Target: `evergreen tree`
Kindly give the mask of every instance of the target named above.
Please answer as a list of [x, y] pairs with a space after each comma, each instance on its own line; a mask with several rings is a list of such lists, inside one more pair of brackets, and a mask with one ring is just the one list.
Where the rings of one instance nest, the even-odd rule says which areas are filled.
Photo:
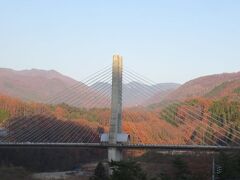
[[147, 180], [146, 175], [142, 170], [140, 166], [135, 162], [131, 161], [123, 161], [119, 162], [112, 162], [111, 161], [110, 166], [112, 170], [113, 171], [111, 176], [111, 180]]
[[103, 163], [100, 162], [100, 164], [99, 162], [95, 170], [93, 177], [90, 178], [90, 180], [109, 180], [109, 178], [107, 172], [107, 171], [104, 166]]

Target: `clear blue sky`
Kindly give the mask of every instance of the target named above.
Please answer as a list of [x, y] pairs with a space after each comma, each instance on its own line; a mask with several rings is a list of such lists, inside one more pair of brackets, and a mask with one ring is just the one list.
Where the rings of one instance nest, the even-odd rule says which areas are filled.
[[46, 69], [53, 69], [79, 80], [109, 64], [114, 53], [120, 53], [124, 58], [125, 65], [157, 82], [178, 82], [182, 83], [198, 76], [216, 73], [240, 71], [240, 0], [129, 0], [31, 0], [0, 0], [0, 67], [4, 67], [16, 69], [29, 69], [33, 68]]

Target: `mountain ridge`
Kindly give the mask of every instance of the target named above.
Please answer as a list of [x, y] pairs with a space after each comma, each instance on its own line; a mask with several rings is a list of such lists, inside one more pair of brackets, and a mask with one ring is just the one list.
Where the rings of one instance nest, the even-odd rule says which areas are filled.
[[[81, 105], [88, 101], [87, 97], [95, 97], [97, 101], [101, 96], [105, 96], [105, 100], [111, 98], [111, 84], [103, 82], [97, 82], [91, 85], [85, 84], [70, 77], [64, 75], [54, 70], [43, 70], [39, 69], [21, 70], [16, 70], [5, 68], [0, 68], [0, 93], [5, 94], [9, 96], [16, 97], [24, 100], [31, 101], [41, 102], [45, 103], [57, 94], [67, 89], [69, 89], [66, 96], [73, 96], [77, 97], [82, 101]], [[123, 85], [123, 95], [126, 102], [125, 105], [127, 106], [140, 105], [144, 105], [154, 103], [155, 98], [152, 98], [155, 94], [151, 92], [148, 96], [142, 98], [142, 94], [146, 91], [150, 91], [151, 88], [157, 87], [170, 92], [175, 89], [180, 85], [175, 83], [161, 83], [151, 86], [146, 84], [142, 84], [138, 82], [131, 82]], [[73, 106], [79, 106], [78, 101], [73, 102], [73, 98], [66, 102]], [[74, 89], [70, 89], [72, 86], [77, 84], [78, 82], [80, 87]], [[57, 101], [53, 103], [64, 103], [60, 101]], [[98, 92], [100, 87], [103, 92]], [[163, 93], [160, 95], [165, 97]], [[140, 91], [138, 94], [136, 90]], [[82, 92], [86, 93], [85, 94], [84, 96]], [[90, 94], [86, 96], [86, 94]]]
[[201, 96], [203, 96], [208, 93], [215, 88], [223, 83], [228, 81], [232, 81], [240, 79], [240, 72], [235, 72], [231, 73], [225, 73], [209, 75], [196, 78], [191, 80], [187, 82], [171, 93], [164, 99], [167, 100], [183, 100], [189, 98]]

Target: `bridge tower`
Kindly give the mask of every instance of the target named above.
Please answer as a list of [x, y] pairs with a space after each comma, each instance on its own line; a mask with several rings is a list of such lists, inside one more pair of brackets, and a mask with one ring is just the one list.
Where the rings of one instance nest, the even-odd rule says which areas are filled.
[[[130, 142], [130, 136], [127, 134], [122, 133], [122, 75], [123, 65], [122, 56], [118, 55], [114, 55], [113, 57], [112, 74], [112, 86], [111, 107], [111, 117], [110, 121], [109, 134], [102, 134], [101, 137], [101, 143], [107, 143], [110, 145], [125, 144]], [[109, 147], [108, 152], [108, 158], [109, 162], [112, 161], [120, 161], [122, 158], [122, 150], [119, 148], [113, 147]]]
[[[117, 144], [118, 142], [118, 137], [122, 132], [122, 57], [119, 55], [115, 55], [113, 56], [112, 73], [112, 90], [111, 109], [110, 129], [109, 132], [109, 144]], [[122, 151], [116, 148], [109, 148], [108, 151], [108, 160], [119, 161], [122, 159]]]

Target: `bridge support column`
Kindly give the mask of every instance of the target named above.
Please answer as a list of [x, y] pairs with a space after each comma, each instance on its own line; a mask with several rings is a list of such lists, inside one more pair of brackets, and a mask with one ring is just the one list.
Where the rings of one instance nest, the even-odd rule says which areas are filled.
[[[118, 55], [114, 55], [113, 58], [112, 77], [112, 90], [111, 109], [111, 118], [110, 122], [109, 139], [109, 144], [117, 144], [117, 140], [118, 134], [122, 133], [122, 57]], [[120, 149], [116, 148], [109, 148], [108, 151], [108, 158], [109, 162], [112, 161], [120, 161], [122, 158], [122, 153]]]

